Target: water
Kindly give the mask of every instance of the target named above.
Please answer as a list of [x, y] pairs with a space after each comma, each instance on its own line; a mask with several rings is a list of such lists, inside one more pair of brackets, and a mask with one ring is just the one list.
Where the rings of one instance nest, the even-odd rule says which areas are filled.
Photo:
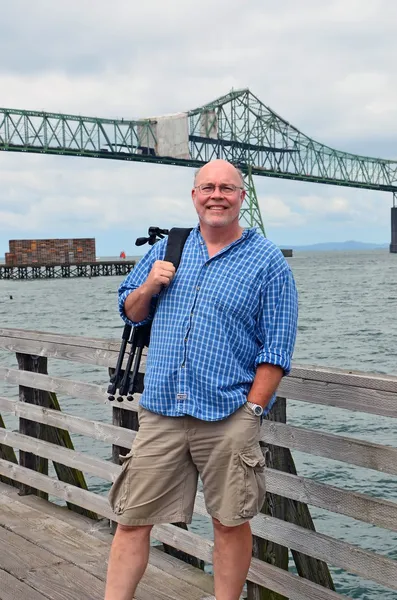
[[[289, 260], [297, 282], [300, 299], [300, 321], [294, 363], [309, 364], [397, 375], [397, 255], [391, 255], [385, 250], [368, 251], [299, 253]], [[108, 278], [18, 282], [0, 281], [0, 323], [4, 326], [102, 338], [119, 338], [122, 327], [117, 311], [117, 288], [122, 278]], [[293, 401], [288, 402], [288, 423], [389, 445], [397, 446], [397, 424], [395, 420]], [[391, 500], [397, 500], [397, 478], [339, 462], [294, 452], [298, 473], [329, 484]], [[392, 559], [397, 559], [397, 534], [349, 518], [311, 507], [317, 531], [377, 552]], [[339, 569], [332, 569], [337, 591], [364, 600], [396, 600], [397, 594], [378, 585], [348, 574]], [[107, 381], [106, 368], [49, 359], [49, 373], [104, 385]], [[59, 399], [65, 411], [97, 420], [111, 422], [111, 411], [105, 412], [102, 405], [63, 396]], [[73, 434], [74, 447], [108, 460], [111, 454], [110, 446]], [[104, 494], [110, 485], [98, 478], [86, 476], [91, 490]], [[207, 521], [196, 518], [190, 529], [210, 535]], [[0, 363], [16, 367], [15, 356], [1, 352]], [[16, 396], [17, 390], [0, 383], [0, 393]], [[8, 415], [4, 415], [7, 427], [17, 428], [17, 421]]]

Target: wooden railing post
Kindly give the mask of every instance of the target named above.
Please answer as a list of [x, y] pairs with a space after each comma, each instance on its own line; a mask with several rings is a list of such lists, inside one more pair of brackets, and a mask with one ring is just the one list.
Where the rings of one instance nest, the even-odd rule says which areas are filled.
[[[315, 532], [314, 523], [307, 504], [290, 499], [274, 494], [266, 494], [266, 499], [261, 512], [295, 524]], [[291, 549], [292, 555], [299, 575], [331, 590], [335, 590], [333, 582], [328, 566], [325, 562]], [[253, 555], [283, 569], [288, 570], [288, 549], [273, 542], [254, 537], [253, 544]], [[268, 444], [267, 467], [298, 475], [290, 449]], [[252, 584], [248, 582], [248, 600], [286, 600], [284, 596]], [[285, 398], [278, 397], [274, 407], [265, 418], [271, 421], [286, 423], [286, 408], [287, 402]]]
[[[253, 535], [253, 556], [285, 570], [288, 570], [288, 549], [282, 546]], [[286, 499], [273, 494], [267, 493], [261, 512], [281, 519], [285, 519], [286, 509]], [[284, 449], [276, 446], [267, 445], [263, 448], [267, 450], [267, 467], [285, 471], [287, 466]], [[263, 588], [255, 584], [248, 582], [247, 586], [248, 596], [248, 600], [287, 600], [285, 597], [269, 589]], [[277, 400], [269, 414], [264, 418], [271, 421], [286, 422], [286, 399], [278, 397]]]
[[[30, 371], [36, 373], [47, 373], [47, 358], [45, 357], [16, 353], [19, 369]], [[19, 385], [19, 401], [49, 407], [48, 393], [43, 391]], [[29, 452], [20, 451], [20, 465], [46, 475], [48, 475], [48, 460], [37, 456]], [[45, 439], [44, 434], [44, 430], [45, 426], [30, 420], [20, 418], [19, 423], [19, 429], [20, 433], [36, 438]], [[24, 484], [21, 484], [19, 494], [24, 495], [33, 494], [48, 500], [48, 494]]]

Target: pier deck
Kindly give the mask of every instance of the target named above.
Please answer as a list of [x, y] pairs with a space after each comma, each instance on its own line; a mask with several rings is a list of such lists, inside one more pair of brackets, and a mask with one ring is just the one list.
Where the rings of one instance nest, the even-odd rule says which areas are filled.
[[[103, 600], [107, 563], [111, 538], [109, 528], [34, 496], [19, 496], [16, 489], [0, 483], [0, 600]], [[135, 596], [136, 600], [201, 600], [212, 597], [213, 586], [211, 576], [168, 555], [158, 548], [152, 548], [149, 566]]]
[[20, 266], [15, 266], [0, 264], [0, 279], [11, 280], [27, 280], [44, 279], [67, 278], [89, 278], [107, 276], [126, 276], [134, 267], [137, 261], [131, 260], [116, 260], [114, 261], [97, 261], [89, 263], [68, 264], [56, 265], [45, 265], [35, 264]]

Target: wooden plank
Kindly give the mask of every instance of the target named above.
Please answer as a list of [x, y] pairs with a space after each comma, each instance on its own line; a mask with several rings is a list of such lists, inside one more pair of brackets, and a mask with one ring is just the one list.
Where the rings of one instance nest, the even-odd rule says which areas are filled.
[[29, 569], [38, 569], [42, 567], [57, 565], [59, 559], [46, 550], [38, 548], [36, 545], [24, 539], [13, 532], [8, 530], [1, 526], [0, 529], [0, 567], [19, 579], [23, 579]]
[[12, 530], [14, 526], [18, 526], [19, 520], [24, 515], [29, 515], [32, 519], [41, 518], [48, 516], [54, 517], [76, 527], [109, 543], [109, 525], [108, 520], [103, 518], [101, 521], [94, 521], [85, 515], [77, 514], [69, 510], [64, 506], [43, 500], [34, 496], [19, 496], [16, 489], [4, 484], [0, 484], [0, 525], [5, 524], [7, 528]]
[[0, 396], [0, 411], [4, 411], [12, 414], [18, 417], [22, 416], [28, 419], [67, 430], [72, 433], [76, 433], [109, 443], [117, 443], [118, 445], [129, 449], [131, 446], [136, 434], [135, 432], [112, 425], [75, 416], [67, 413], [32, 405], [26, 404]]
[[[18, 510], [19, 520], [19, 524], [13, 523], [11, 531], [32, 543], [43, 549], [47, 550], [51, 555], [85, 568], [86, 564], [97, 561], [101, 561], [103, 570], [103, 563], [107, 560], [109, 552], [109, 545], [103, 541], [78, 528], [51, 516], [43, 515], [33, 518], [29, 507], [25, 507], [25, 512]], [[7, 518], [11, 512], [8, 510]], [[6, 519], [1, 516], [2, 521]]]
[[214, 594], [214, 584], [212, 576], [170, 555], [155, 547], [151, 547], [149, 560], [150, 564], [166, 572], [171, 572], [173, 576], [196, 586], [203, 590], [208, 594]]
[[[120, 345], [120, 341], [115, 338], [111, 339], [77, 336], [32, 330], [13, 328], [0, 328], [0, 338], [8, 338], [26, 340], [49, 342], [57, 344], [63, 344], [74, 345], [78, 347], [86, 347], [112, 351], [118, 353]], [[120, 325], [120, 336], [121, 336], [123, 325]]]
[[[3, 491], [3, 485], [0, 495], [0, 526], [12, 531], [19, 526], [21, 522], [46, 517], [40, 511], [24, 503], [26, 498], [38, 498], [35, 496], [22, 496], [14, 495], [10, 492], [5, 494]], [[51, 505], [52, 503], [40, 498], [38, 500], [46, 504]]]
[[380, 390], [395, 393], [397, 392], [397, 376], [360, 372], [361, 371], [346, 370], [308, 365], [294, 365], [289, 376], [294, 379], [301, 379], [326, 382], [329, 383], [350, 386], [354, 386], [369, 389]]
[[29, 571], [23, 581], [32, 587], [50, 600], [86, 600], [88, 597], [91, 600], [103, 600], [105, 587], [104, 582], [98, 578], [74, 565], [63, 562], [57, 565], [56, 569], [47, 567]]
[[7, 476], [20, 483], [31, 485], [48, 493], [64, 500], [69, 501], [82, 507], [95, 512], [109, 519], [116, 520], [115, 516], [112, 512], [106, 499], [94, 493], [48, 477], [15, 464], [0, 459], [0, 474]]
[[[0, 378], [10, 384], [23, 385], [33, 388], [58, 393], [64, 393], [73, 397], [86, 400], [96, 401], [109, 406], [113, 406], [115, 402], [108, 402], [107, 387], [73, 380], [60, 377], [53, 377], [46, 375], [2, 367], [0, 367]], [[117, 402], [117, 406], [121, 407], [126, 410], [136, 411], [139, 402], [140, 394], [134, 394], [134, 399], [132, 402], [125, 400], [121, 403]]]
[[118, 473], [118, 465], [90, 456], [87, 454], [61, 447], [51, 443], [5, 429], [0, 429], [0, 443], [22, 450], [47, 459], [54, 460], [69, 467], [76, 468], [84, 472], [87, 472], [106, 480], [114, 481]]
[[263, 442], [304, 452], [331, 459], [336, 460], [390, 474], [397, 475], [397, 448], [376, 444], [362, 440], [347, 437], [279, 423], [263, 421], [261, 438]]
[[[88, 343], [76, 343], [65, 335], [61, 341], [54, 342], [37, 339], [21, 339], [10, 337], [0, 337], [0, 348], [7, 350], [14, 353], [20, 353], [30, 355], [37, 355], [50, 358], [55, 358], [75, 362], [113, 368], [116, 366], [120, 345], [120, 343], [112, 345], [106, 342], [102, 344], [88, 341]], [[146, 357], [146, 353], [142, 357], [140, 372], [145, 372]], [[127, 357], [124, 357], [123, 366], [126, 364]]]
[[24, 583], [20, 581], [15, 577], [0, 568], [0, 596], [1, 600], [42, 600], [44, 599], [43, 595]]
[[[168, 600], [186, 600], [186, 598], [193, 600], [201, 600], [204, 596], [208, 596], [207, 590], [200, 589], [200, 577], [194, 578], [191, 572], [189, 581], [178, 575], [180, 565], [185, 564], [177, 559], [178, 564], [174, 566], [174, 571], [165, 571], [157, 567], [149, 562], [144, 576], [139, 585], [134, 598], [138, 599], [141, 598], [147, 600], [159, 599]], [[104, 581], [106, 576], [106, 569], [107, 557], [93, 563], [85, 563], [84, 570]], [[198, 574], [202, 572], [192, 567]], [[107, 554], [109, 554], [109, 547]]]
[[397, 392], [393, 392], [367, 388], [351, 386], [337, 383], [331, 383], [324, 381], [314, 381], [306, 379], [299, 379], [291, 377], [285, 377], [281, 382], [277, 393], [288, 398], [310, 403], [336, 407], [344, 409], [390, 417], [397, 418]]
[[271, 469], [265, 468], [267, 491], [333, 512], [351, 517], [393, 531], [397, 531], [397, 502], [372, 497], [357, 492], [347, 491], [343, 489], [314, 481], [314, 480]]
[[160, 569], [150, 563], [143, 578], [138, 586], [135, 598], [145, 598], [145, 600], [187, 600], [201, 600], [205, 597], [208, 597], [208, 593], [196, 586], [180, 578], [174, 576], [174, 573], [170, 573]]
[[149, 563], [144, 576], [139, 584], [134, 596], [134, 600], [187, 600], [215, 600], [215, 597], [200, 589], [195, 586], [189, 585], [183, 580], [177, 577], [175, 571], [171, 574], [158, 570]]
[[[33, 474], [35, 486], [47, 492], [60, 498], [67, 499], [112, 520], [117, 520], [117, 515], [113, 514], [106, 499], [90, 492], [53, 480], [38, 473], [31, 472], [27, 469], [0, 459], [0, 473], [19, 481], [30, 484]], [[295, 600], [333, 600], [345, 598], [331, 591], [261, 561], [253, 559], [254, 572], [252, 565], [249, 574], [250, 581], [272, 589], [286, 596], [290, 595]], [[212, 559], [212, 543], [192, 533], [170, 525], [162, 525], [153, 527], [153, 537], [163, 543], [171, 545], [210, 563]]]
[[103, 350], [94, 348], [48, 342], [7, 338], [1, 338], [0, 343], [0, 347], [11, 352], [33, 355], [45, 356], [49, 358], [54, 358], [106, 367], [115, 367], [117, 360], [117, 354], [108, 350]]
[[352, 600], [351, 596], [341, 595], [329, 589], [323, 587], [303, 578], [287, 572], [272, 565], [263, 562], [257, 559], [252, 559], [248, 575], [250, 580], [263, 587], [268, 587], [280, 594], [288, 598], [295, 600]]

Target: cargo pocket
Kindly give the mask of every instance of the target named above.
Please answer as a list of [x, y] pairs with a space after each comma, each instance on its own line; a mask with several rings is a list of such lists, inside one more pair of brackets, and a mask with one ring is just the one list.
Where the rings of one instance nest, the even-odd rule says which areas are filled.
[[120, 515], [124, 512], [129, 489], [128, 468], [129, 461], [133, 455], [131, 450], [126, 456], [119, 455], [119, 458], [122, 465], [121, 471], [113, 484], [108, 496], [109, 503], [114, 513]]
[[266, 461], [259, 444], [251, 447], [246, 448], [239, 452], [239, 458], [243, 481], [240, 490], [241, 497], [240, 502], [240, 516], [250, 518], [259, 513], [264, 503], [266, 490], [265, 483], [265, 476], [264, 469]]

